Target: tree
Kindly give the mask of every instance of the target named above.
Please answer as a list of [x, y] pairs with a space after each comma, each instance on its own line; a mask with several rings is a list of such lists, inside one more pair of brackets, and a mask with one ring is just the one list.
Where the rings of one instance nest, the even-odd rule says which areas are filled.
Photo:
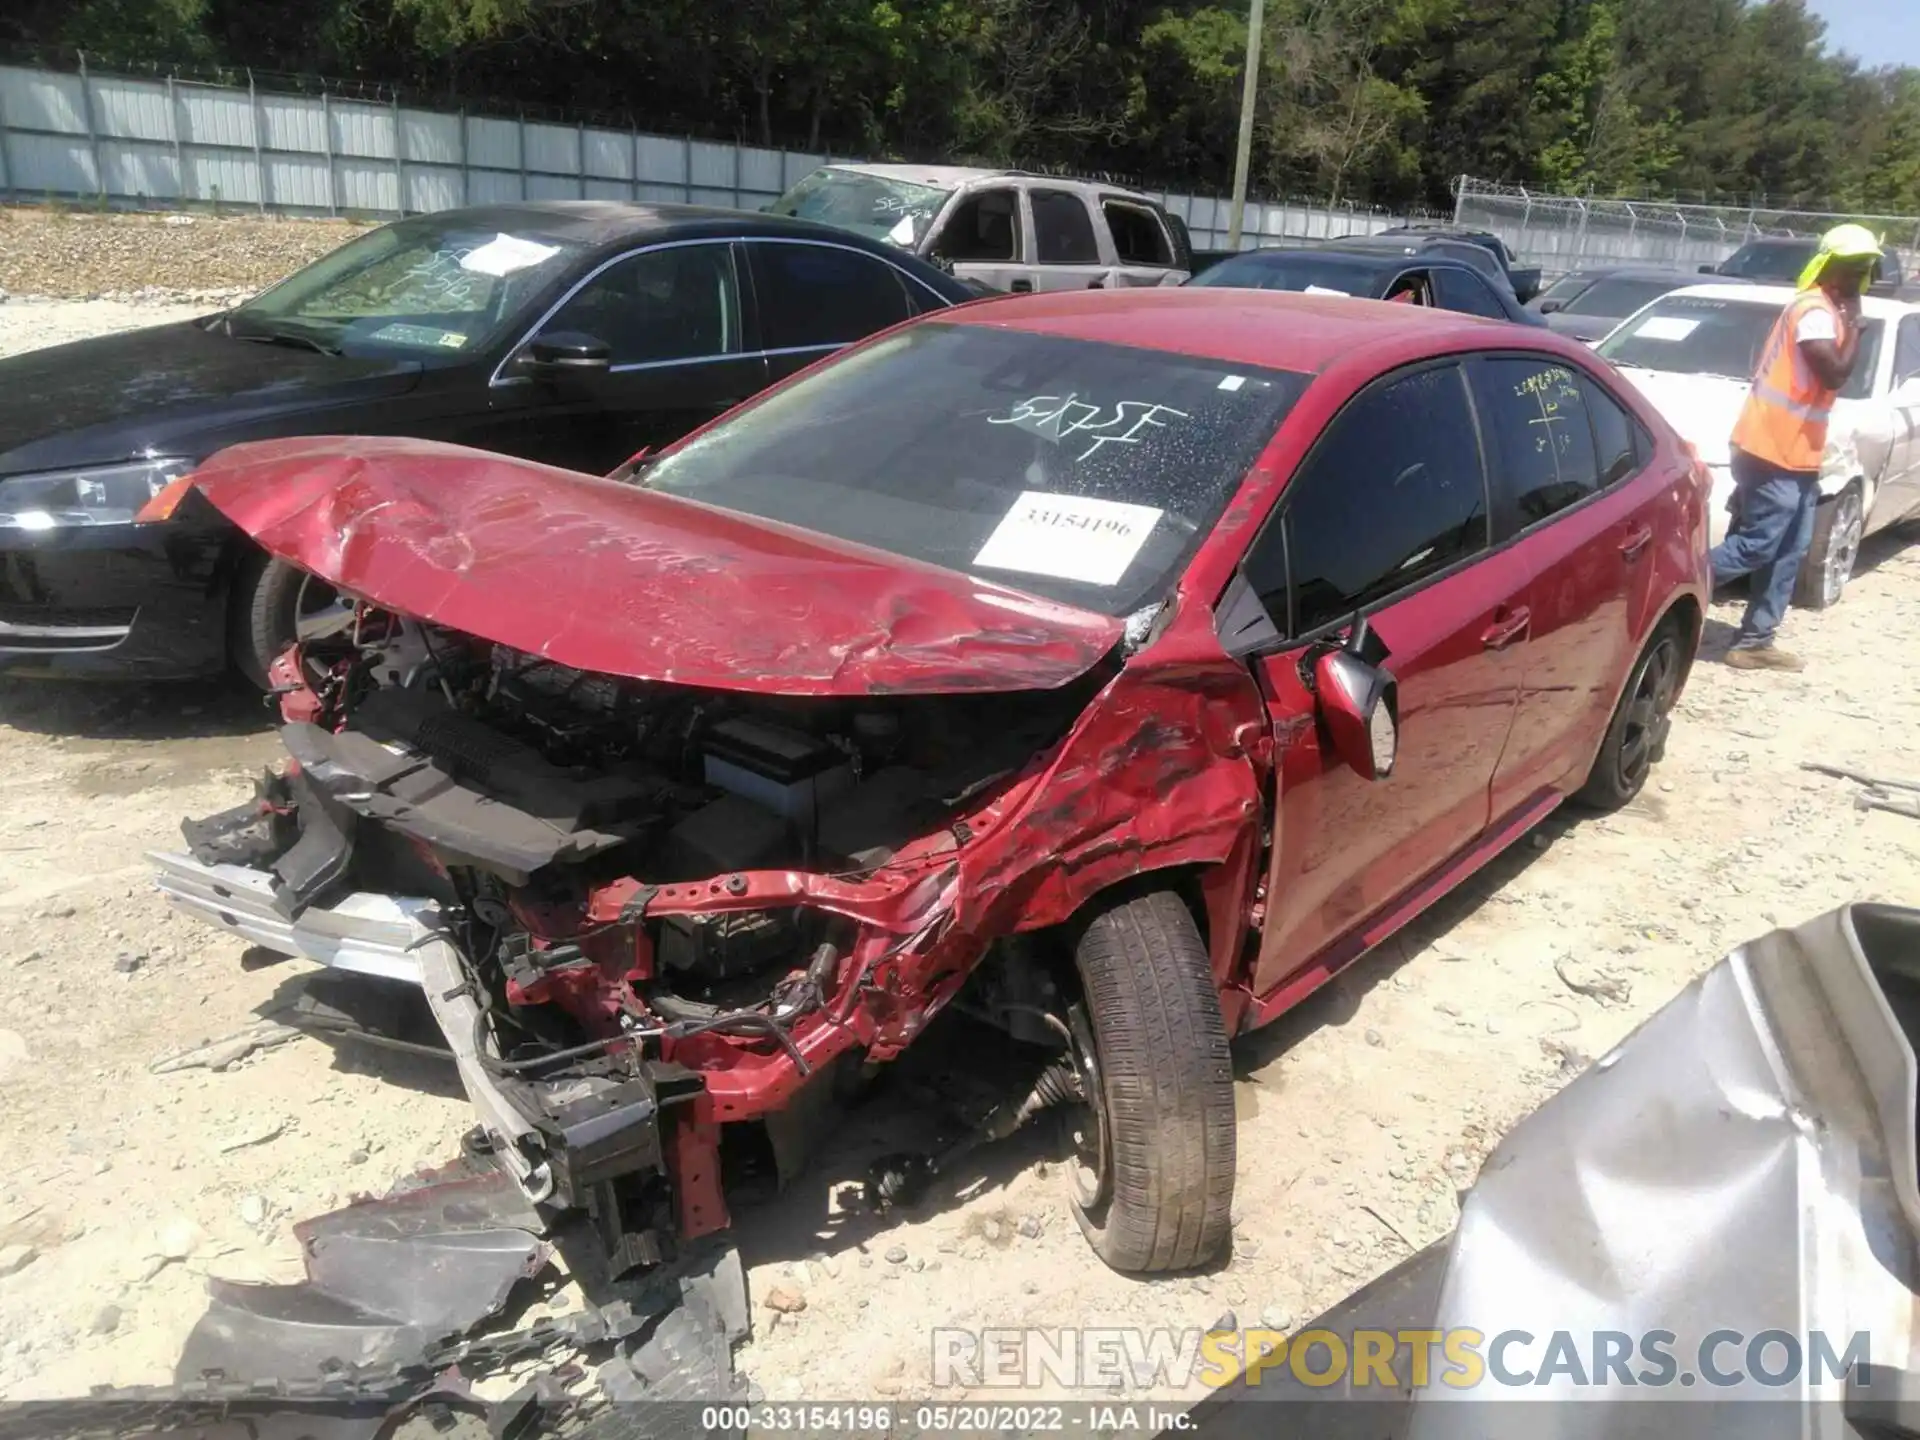
[[1127, 112], [1123, 103], [1084, 101], [1073, 82], [1095, 49], [1088, 20], [1076, 0], [975, 0], [968, 42], [968, 76], [956, 106], [956, 138], [962, 149], [983, 159], [1009, 161], [1032, 155], [1037, 146], [1050, 143], [1069, 151], [1089, 149], [1093, 142], [1118, 140], [1123, 132]]
[[[1244, 52], [1246, 0], [0, 0], [0, 43], [53, 56], [83, 47], [99, 65], [154, 61], [344, 75], [471, 104], [618, 117], [638, 128], [844, 152], [1013, 161], [1128, 173], [1181, 190], [1223, 188], [1231, 173]], [[1269, 0], [1253, 173], [1270, 190], [1378, 204], [1445, 203], [1459, 174], [1559, 190], [1877, 210], [1920, 210], [1920, 70], [1870, 70], [1826, 50], [1823, 26], [1801, 0]]]
[[1876, 81], [1882, 90], [1883, 121], [1866, 158], [1857, 203], [1863, 212], [1877, 214], [1920, 215], [1920, 71], [1908, 70], [1886, 73]]
[[1549, 190], [1610, 196], [1656, 194], [1679, 159], [1671, 113], [1649, 118], [1637, 100], [1647, 87], [1624, 57], [1616, 0], [1599, 0], [1582, 18], [1585, 24], [1559, 48], [1552, 67], [1536, 82], [1535, 113], [1546, 139], [1537, 163], [1538, 179]]
[[1364, 182], [1417, 173], [1418, 157], [1407, 142], [1425, 116], [1426, 104], [1419, 94], [1380, 75], [1375, 62], [1405, 14], [1396, 0], [1278, 0], [1263, 38], [1265, 124], [1268, 179], [1278, 189], [1304, 189], [1341, 204], [1356, 186], [1366, 192], [1380, 187]]

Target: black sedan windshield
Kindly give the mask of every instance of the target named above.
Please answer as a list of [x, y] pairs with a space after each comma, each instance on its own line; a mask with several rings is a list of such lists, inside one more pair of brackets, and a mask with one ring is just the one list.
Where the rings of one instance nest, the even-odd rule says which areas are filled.
[[1773, 244], [1753, 243], [1743, 246], [1720, 265], [1718, 273], [1739, 278], [1787, 283], [1795, 283], [1804, 267], [1818, 249], [1818, 242], [1809, 240], [1803, 243]]
[[642, 481], [652, 489], [822, 533], [1118, 617], [1165, 593], [1307, 382], [1301, 375], [1135, 348], [964, 325], [923, 323], [856, 353], [770, 396], [655, 462]]
[[1344, 257], [1304, 252], [1254, 252], [1235, 256], [1199, 274], [1188, 283], [1196, 286], [1275, 290], [1377, 297], [1387, 268]]
[[385, 226], [352, 241], [231, 312], [226, 323], [231, 333], [244, 338], [274, 339], [363, 354], [408, 354], [424, 360], [455, 361], [487, 347], [580, 253], [578, 245], [541, 234], [475, 229], [469, 219], [422, 217]]

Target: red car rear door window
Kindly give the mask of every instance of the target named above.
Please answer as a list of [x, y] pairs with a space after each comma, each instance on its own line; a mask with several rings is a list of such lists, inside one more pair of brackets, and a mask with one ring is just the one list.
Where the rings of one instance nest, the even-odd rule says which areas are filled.
[[1615, 690], [1631, 658], [1634, 590], [1652, 571], [1632, 542], [1651, 523], [1627, 481], [1636, 472], [1634, 423], [1592, 378], [1553, 356], [1490, 357], [1470, 367], [1492, 467], [1496, 536], [1517, 538], [1508, 550], [1530, 577], [1530, 633], [1517, 715], [1495, 779], [1491, 803], [1495, 819], [1526, 806], [1585, 772], [1615, 705]]
[[1495, 475], [1495, 534], [1503, 540], [1598, 492], [1601, 483], [1594, 436], [1585, 395], [1571, 368], [1550, 361], [1516, 357], [1484, 360], [1476, 368], [1476, 390]]

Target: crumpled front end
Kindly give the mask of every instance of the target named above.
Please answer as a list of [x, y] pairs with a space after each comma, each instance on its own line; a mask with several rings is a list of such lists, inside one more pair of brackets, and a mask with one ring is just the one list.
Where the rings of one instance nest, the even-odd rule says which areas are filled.
[[[721, 1126], [774, 1118], [842, 1061], [887, 1061], [913, 1040], [1001, 939], [1065, 922], [1089, 896], [1147, 868], [1232, 862], [1248, 873], [1259, 798], [1244, 740], [1258, 704], [1245, 673], [1224, 660], [1130, 668], [1117, 656], [1067, 685], [994, 694], [761, 695], [584, 672], [469, 634], [361, 607], [343, 632], [290, 653], [276, 667], [289, 763], [244, 806], [185, 826], [188, 852], [155, 856], [161, 887], [177, 906], [257, 944], [367, 976], [418, 983], [477, 1111], [477, 1141], [540, 1207], [592, 1210], [629, 1267], [729, 1224], [718, 1164]], [[1243, 921], [1244, 877], [1207, 893]], [[1236, 928], [1224, 925], [1217, 950], [1231, 956]]]

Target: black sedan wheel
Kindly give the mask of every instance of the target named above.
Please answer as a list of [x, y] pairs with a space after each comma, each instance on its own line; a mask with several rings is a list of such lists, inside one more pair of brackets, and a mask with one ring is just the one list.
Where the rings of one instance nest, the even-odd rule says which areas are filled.
[[229, 652], [235, 668], [263, 690], [272, 688], [268, 673], [272, 663], [296, 641], [308, 641], [337, 632], [352, 620], [352, 606], [329, 585], [280, 560], [260, 554], [243, 566], [235, 586]]

